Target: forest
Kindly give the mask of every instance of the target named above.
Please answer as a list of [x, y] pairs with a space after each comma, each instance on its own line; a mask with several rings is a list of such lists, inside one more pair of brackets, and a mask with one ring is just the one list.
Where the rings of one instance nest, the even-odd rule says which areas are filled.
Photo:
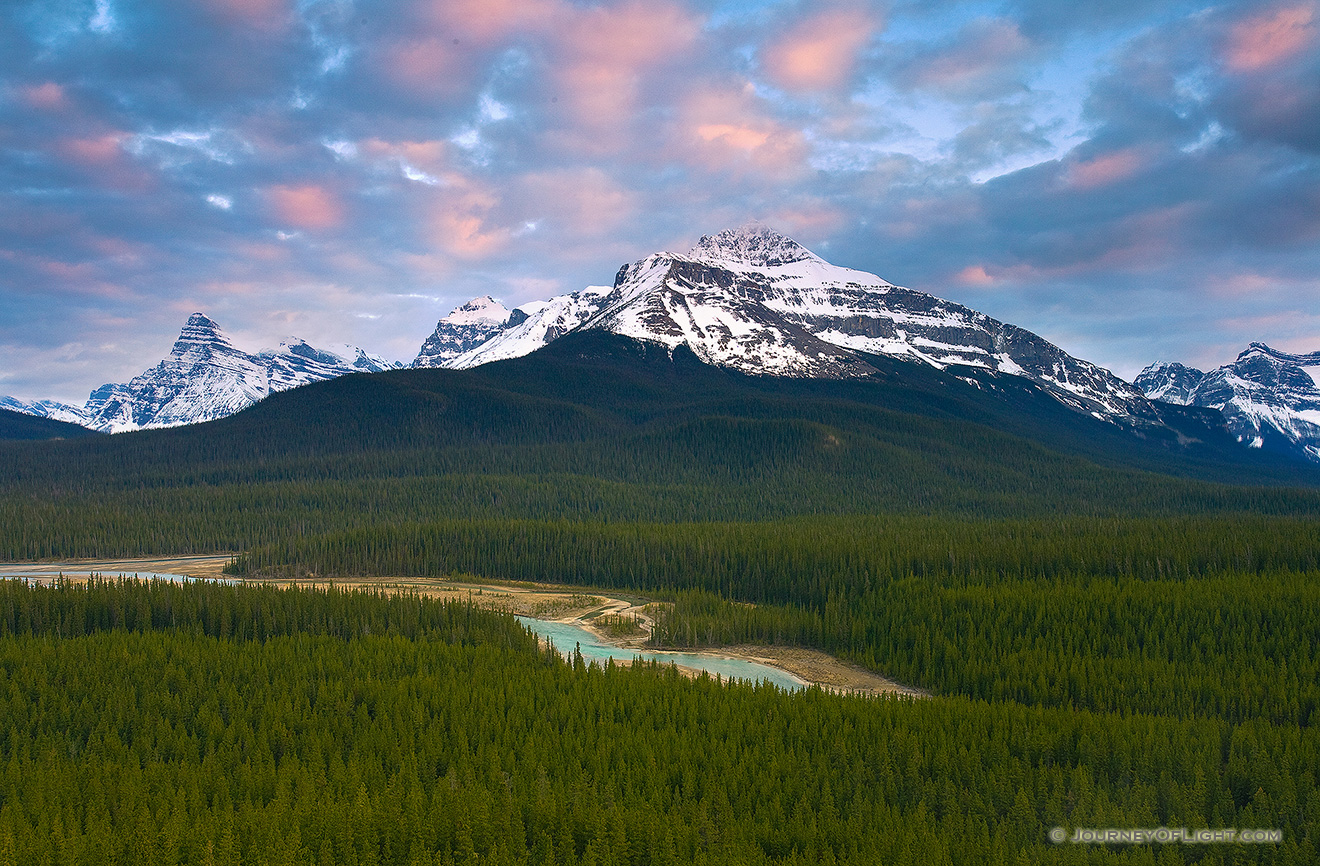
[[[1313, 863], [1320, 802], [1315, 728], [1199, 717], [1179, 719], [1141, 713], [1108, 714], [965, 698], [924, 700], [847, 697], [681, 677], [673, 668], [590, 666], [545, 650], [509, 616], [415, 597], [306, 588], [128, 582], [0, 587], [0, 863], [517, 863], [560, 864], [947, 863]], [[1279, 828], [1282, 844], [1167, 848], [1058, 845], [1047, 841], [1042, 827]]]
[[[533, 357], [466, 371], [421, 370], [348, 377], [276, 395], [237, 416], [197, 427], [49, 442], [0, 442], [0, 561], [227, 552], [235, 584], [0, 585], [0, 861], [215, 863], [1310, 863], [1319, 861], [1320, 771], [1320, 470], [1238, 447], [1200, 410], [1116, 424], [1075, 413], [1011, 377], [957, 377], [892, 360], [865, 383], [755, 379], [630, 344], [561, 339]], [[665, 603], [652, 642], [684, 648], [761, 643], [818, 648], [931, 693], [925, 700], [877, 699], [719, 683], [645, 665], [594, 667], [545, 651], [510, 617], [411, 597], [263, 586], [262, 579], [461, 575], [630, 591]], [[1281, 829], [1284, 842], [1266, 845], [1055, 845], [1051, 827], [1156, 827]]]

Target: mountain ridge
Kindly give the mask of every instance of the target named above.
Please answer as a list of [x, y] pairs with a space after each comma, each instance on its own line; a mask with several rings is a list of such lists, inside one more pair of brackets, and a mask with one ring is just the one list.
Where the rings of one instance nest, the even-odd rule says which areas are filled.
[[1263, 342], [1253, 341], [1232, 362], [1208, 372], [1176, 363], [1158, 362], [1147, 367], [1133, 381], [1150, 399], [1176, 404], [1216, 409], [1223, 414], [1228, 428], [1240, 442], [1248, 447], [1289, 453], [1312, 462], [1320, 462], [1320, 391], [1315, 376], [1320, 373], [1320, 351], [1295, 355], [1275, 349]]
[[[977, 368], [1029, 378], [1074, 409], [1113, 418], [1154, 417], [1145, 395], [1100, 366], [1075, 358], [1032, 332], [927, 293], [897, 286], [873, 274], [831, 264], [802, 245], [758, 222], [702, 237], [687, 253], [657, 252], [620, 268], [611, 287], [595, 287], [517, 308], [479, 344], [438, 365], [457, 369], [529, 353], [574, 329], [599, 329], [668, 346], [688, 345], [702, 361], [755, 374], [833, 378], [873, 375], [864, 354], [898, 357], [943, 369], [951, 366]], [[528, 322], [555, 310], [557, 327], [537, 331]], [[450, 326], [447, 316], [437, 327], [437, 334]]]
[[93, 430], [110, 433], [193, 424], [225, 417], [252, 405], [272, 393], [355, 372], [376, 372], [400, 366], [369, 354], [357, 347], [344, 347], [352, 358], [313, 347], [299, 338], [288, 338], [277, 347], [250, 354], [235, 347], [217, 323], [202, 312], [193, 312], [186, 321], [166, 358], [126, 383], [108, 383], [93, 390], [82, 408], [51, 401], [26, 402], [0, 397], [0, 408], [75, 423]]

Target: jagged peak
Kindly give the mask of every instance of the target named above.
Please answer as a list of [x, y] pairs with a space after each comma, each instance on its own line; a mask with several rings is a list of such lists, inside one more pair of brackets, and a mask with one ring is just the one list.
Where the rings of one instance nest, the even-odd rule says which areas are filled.
[[1142, 370], [1139, 376], [1150, 375], [1166, 372], [1170, 372], [1175, 373], [1184, 371], [1205, 376], [1204, 371], [1197, 368], [1174, 361], [1156, 361]]
[[806, 260], [813, 260], [819, 258], [801, 245], [758, 221], [752, 221], [734, 229], [727, 229], [714, 235], [703, 236], [688, 254], [689, 258], [711, 263], [721, 263], [732, 262], [756, 266], [778, 266]]
[[221, 329], [218, 323], [201, 312], [194, 312], [189, 317], [180, 332], [179, 338], [174, 345], [171, 354], [176, 357], [184, 354], [197, 347], [221, 347], [232, 350], [232, 345]]
[[1290, 353], [1275, 349], [1260, 341], [1252, 341], [1244, 351], [1239, 355], [1237, 360], [1240, 361], [1254, 354], [1265, 355], [1278, 360], [1305, 366], [1312, 366], [1320, 364], [1320, 351], [1301, 354]]
[[448, 315], [441, 320], [446, 323], [456, 325], [478, 324], [483, 325], [498, 325], [508, 321], [511, 311], [491, 296], [487, 295], [475, 298], [457, 307]]
[[1274, 349], [1262, 342], [1256, 341], [1251, 341], [1246, 349], [1241, 352], [1238, 357], [1239, 360], [1253, 354], [1263, 354], [1275, 357], [1279, 357], [1286, 354]]

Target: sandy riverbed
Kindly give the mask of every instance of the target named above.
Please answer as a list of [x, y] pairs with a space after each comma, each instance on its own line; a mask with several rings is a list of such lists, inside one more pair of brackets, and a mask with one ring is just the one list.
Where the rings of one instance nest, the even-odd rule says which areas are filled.
[[[461, 582], [435, 578], [389, 577], [324, 580], [274, 580], [269, 582], [281, 585], [295, 584], [414, 591], [431, 598], [468, 600], [482, 607], [504, 610], [522, 616], [581, 625], [603, 641], [622, 647], [643, 648], [658, 603], [553, 584], [484, 582]], [[807, 681], [833, 691], [864, 694], [894, 693], [923, 698], [926, 694], [819, 651], [797, 647], [742, 645], [702, 651], [702, 654], [743, 659], [777, 667]], [[227, 555], [105, 560], [71, 560], [39, 565], [42, 572], [94, 572], [108, 575], [143, 573], [176, 574], [208, 579], [226, 578], [222, 570], [231, 558]], [[606, 634], [594, 621], [600, 616], [636, 617], [644, 630], [639, 636], [621, 639]], [[38, 569], [23, 565], [25, 574]]]

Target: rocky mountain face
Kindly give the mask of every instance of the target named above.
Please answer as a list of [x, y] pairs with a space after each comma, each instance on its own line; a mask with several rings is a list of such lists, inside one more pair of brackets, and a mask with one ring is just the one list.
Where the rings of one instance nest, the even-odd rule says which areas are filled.
[[1283, 352], [1254, 341], [1233, 362], [1206, 373], [1180, 364], [1159, 363], [1146, 367], [1133, 383], [1151, 399], [1178, 404], [1218, 409], [1224, 416], [1231, 432], [1247, 446], [1294, 453], [1320, 463], [1320, 390], [1315, 382], [1320, 370], [1320, 352], [1298, 355]]
[[1194, 405], [1192, 395], [1205, 376], [1205, 372], [1174, 362], [1158, 362], [1145, 368], [1134, 380], [1133, 384], [1150, 399], [1180, 405]]
[[1149, 414], [1149, 403], [1139, 391], [1099, 366], [1074, 358], [1037, 335], [926, 293], [896, 286], [872, 274], [832, 265], [794, 241], [758, 224], [705, 237], [687, 254], [659, 253], [620, 268], [612, 287], [594, 287], [520, 308], [484, 342], [440, 364], [446, 367], [467, 367], [493, 360], [524, 355], [576, 328], [597, 328], [673, 348], [684, 344], [705, 362], [754, 374], [820, 378], [850, 378], [874, 374], [866, 354], [895, 356], [941, 368], [973, 367], [1029, 378], [1067, 405], [1105, 417]]
[[498, 360], [523, 356], [576, 329], [598, 312], [612, 287], [591, 286], [576, 292], [526, 304], [514, 310], [503, 327], [484, 342], [470, 348], [456, 357], [446, 366], [456, 369], [465, 369]]
[[353, 372], [374, 372], [401, 366], [367, 354], [357, 347], [343, 347], [342, 354], [316, 349], [300, 339], [289, 339], [273, 349], [250, 354], [236, 348], [223, 333], [218, 324], [200, 312], [190, 315], [168, 357], [127, 383], [109, 383], [94, 390], [82, 408], [48, 402], [25, 404], [8, 399], [0, 405], [75, 423], [106, 432], [175, 426], [216, 419], [241, 410], [272, 393]]
[[510, 321], [514, 314], [488, 295], [467, 302], [439, 321], [433, 334], [425, 340], [416, 358], [410, 366], [416, 368], [453, 367], [455, 359], [487, 342], [510, 326]]

